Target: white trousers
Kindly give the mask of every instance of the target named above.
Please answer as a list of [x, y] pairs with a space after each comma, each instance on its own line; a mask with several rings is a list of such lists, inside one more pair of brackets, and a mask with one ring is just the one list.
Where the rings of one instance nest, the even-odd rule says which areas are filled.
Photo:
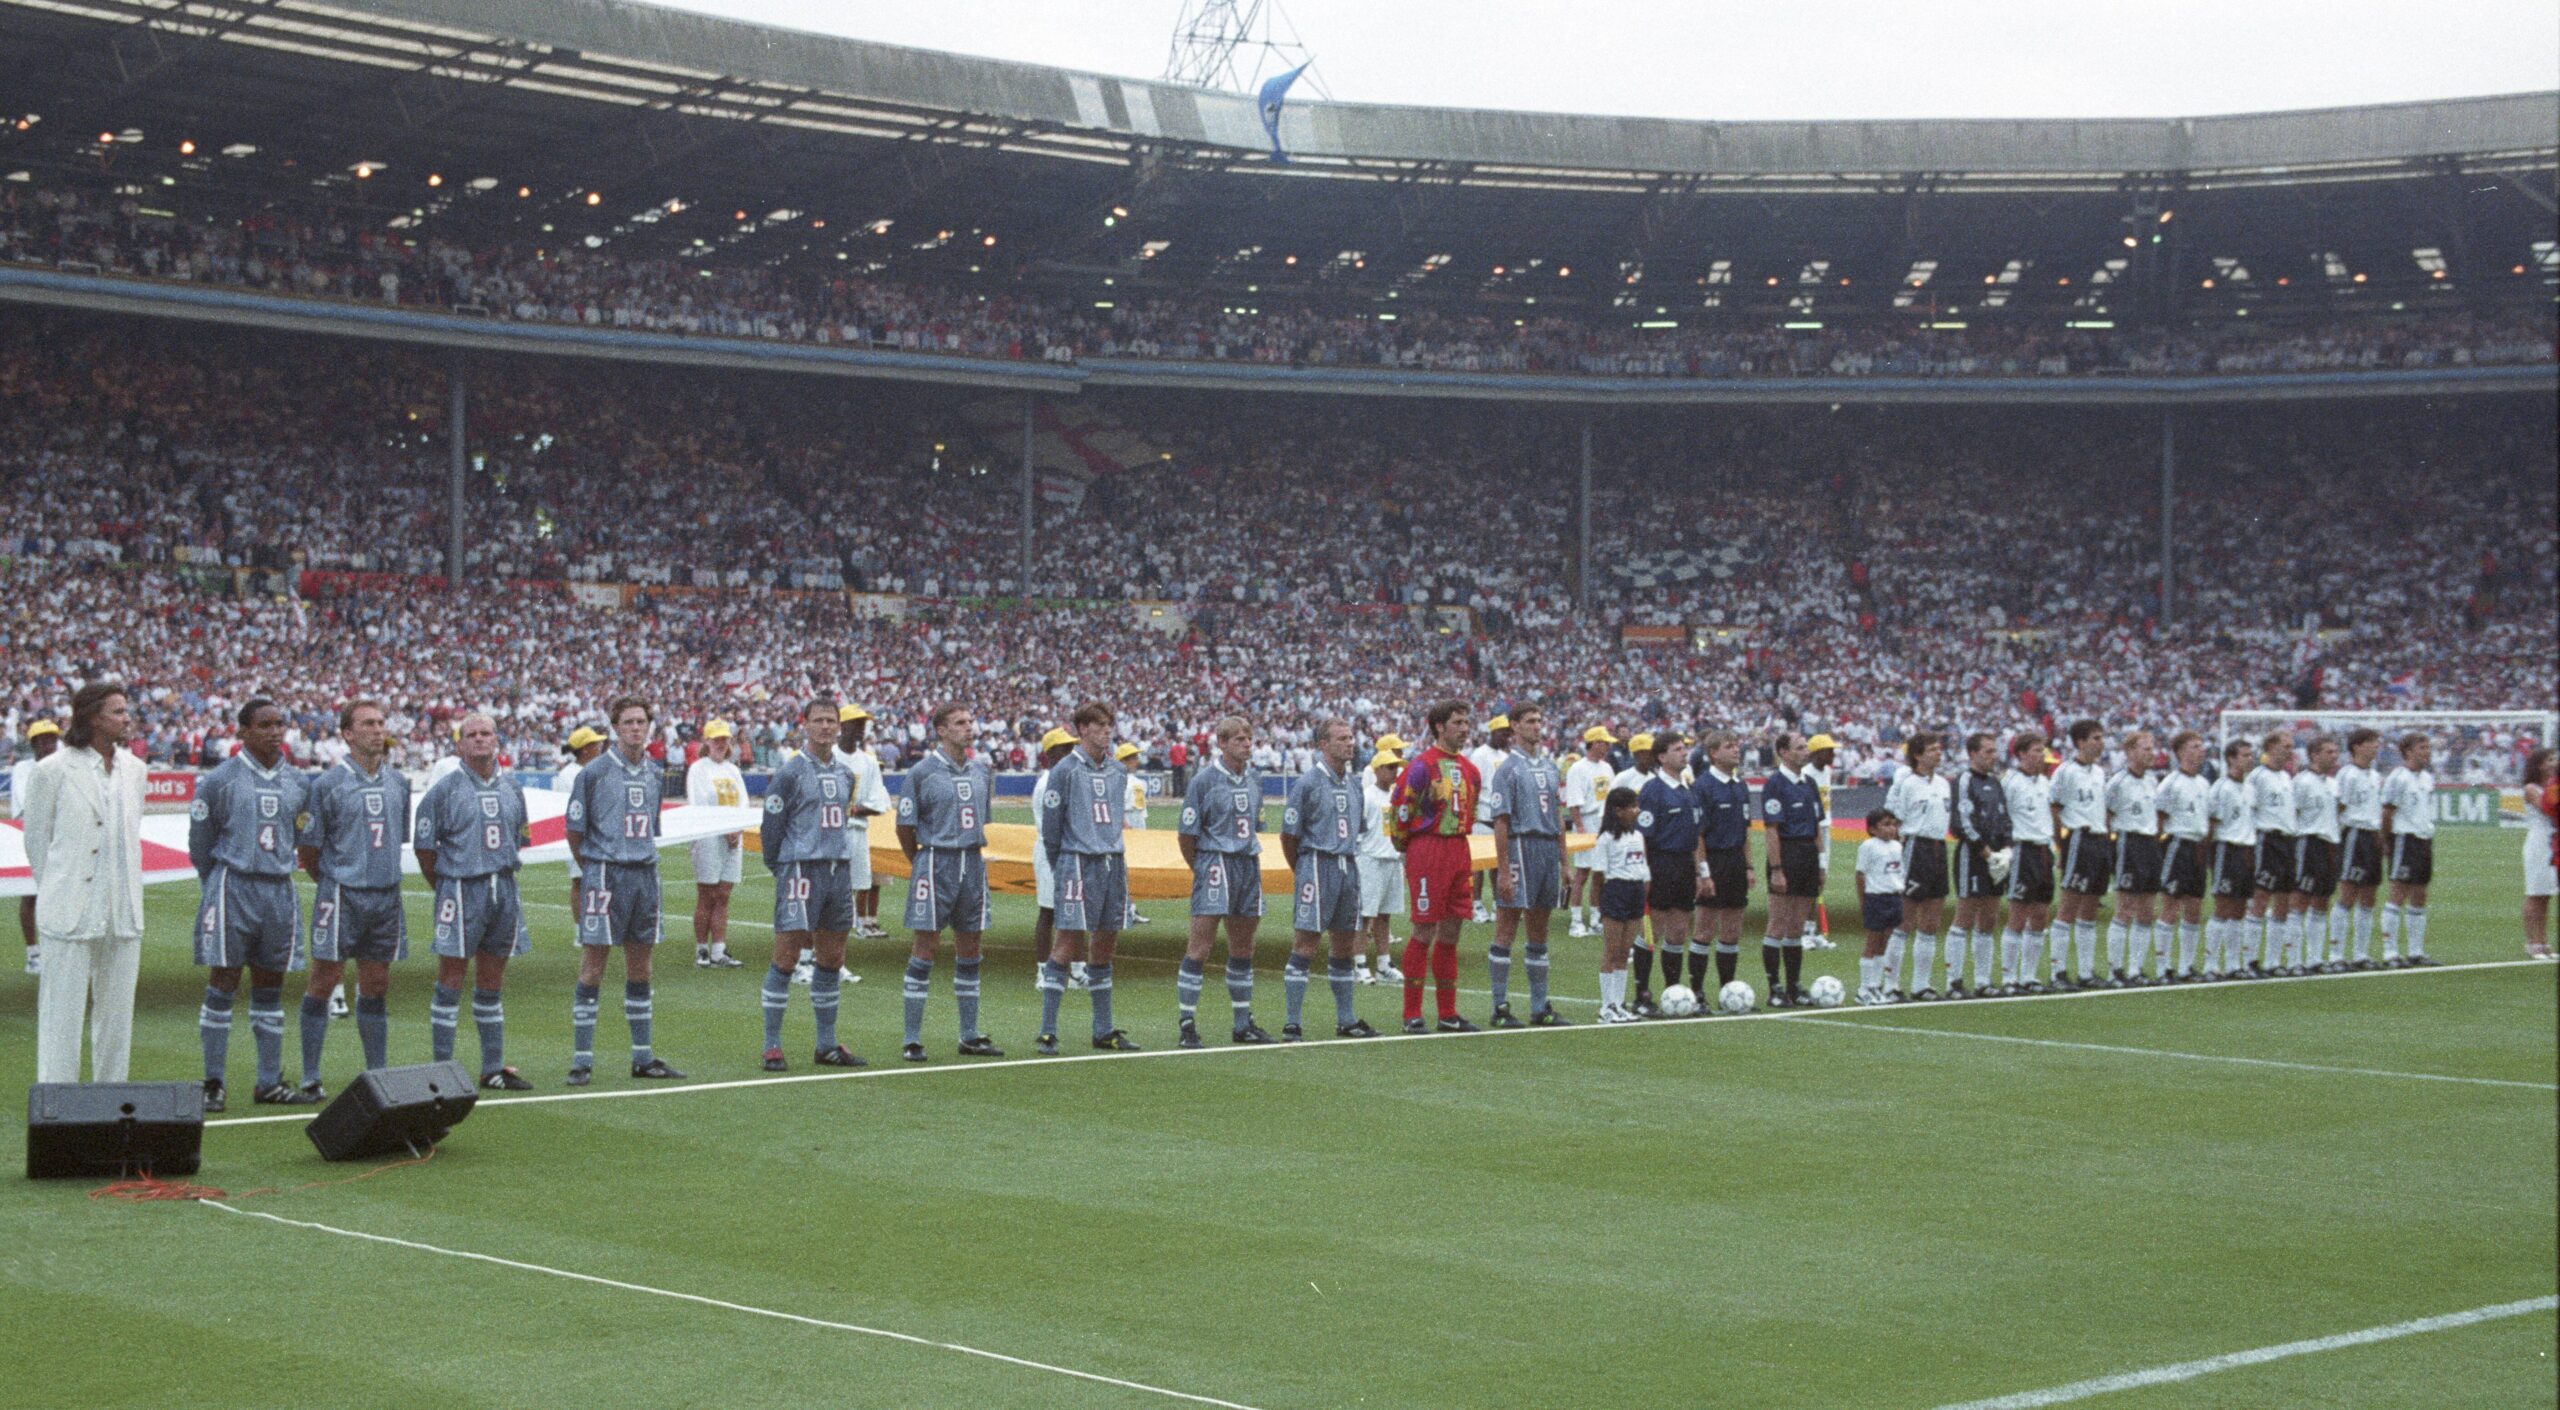
[[42, 973], [39, 979], [37, 1081], [43, 1084], [78, 1082], [83, 1019], [88, 1020], [93, 1082], [127, 1081], [140, 948], [140, 939], [83, 941], [44, 937], [41, 941]]

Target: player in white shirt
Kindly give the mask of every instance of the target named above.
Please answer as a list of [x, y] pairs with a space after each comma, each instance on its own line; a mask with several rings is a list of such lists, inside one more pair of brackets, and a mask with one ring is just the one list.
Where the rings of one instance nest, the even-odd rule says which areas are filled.
[[[28, 726], [25, 751], [10, 769], [10, 796], [12, 817], [23, 817], [31, 777], [37, 762], [50, 755], [61, 743], [61, 727], [53, 720], [40, 718]], [[19, 918], [24, 946], [24, 973], [33, 976], [41, 974], [41, 957], [35, 920], [36, 896], [31, 892], [20, 899]]]
[[2056, 946], [2068, 943], [2076, 957], [2076, 979], [2064, 975], [2058, 951], [2055, 957], [2054, 988], [2088, 987], [2095, 984], [2099, 913], [2113, 867], [2113, 837], [2107, 825], [2105, 794], [2108, 781], [2103, 761], [2105, 742], [2099, 721], [2084, 718], [2073, 722], [2066, 731], [2072, 755], [2057, 766], [2052, 781], [2054, 820], [2060, 841], [2056, 867], [2059, 893], [2054, 918]]
[[2340, 825], [2338, 905], [2346, 910], [2347, 965], [2352, 971], [2375, 968], [2371, 949], [2376, 929], [2376, 912], [2383, 872], [2380, 832], [2382, 812], [2381, 777], [2374, 767], [2383, 741], [2378, 730], [2359, 726], [2347, 735], [2345, 764], [2340, 768], [2337, 779]]
[[[1563, 787], [1564, 803], [1575, 831], [1597, 835], [1602, 819], [1606, 795], [1613, 785], [1608, 759], [1610, 748], [1618, 742], [1605, 726], [1592, 726], [1582, 734], [1582, 755], [1565, 770]], [[1569, 937], [1584, 938], [1598, 932], [1598, 904], [1603, 874], [1595, 848], [1574, 855], [1568, 875]]]
[[[2118, 896], [2117, 911], [2109, 926], [2106, 944], [2110, 974], [2104, 987], [2118, 988], [2165, 981], [2168, 973], [2168, 931], [2158, 926], [2164, 844], [2159, 830], [2158, 781], [2151, 772], [2157, 759], [2153, 733], [2137, 727], [2121, 740], [2125, 768], [2109, 780], [2105, 797], [2108, 827], [2115, 837], [2114, 885]], [[2152, 979], [2144, 978], [2146, 957], [2152, 962]]]
[[[1934, 980], [1940, 933], [1945, 921], [1948, 878], [1946, 843], [1953, 810], [1953, 783], [1938, 773], [1944, 758], [1944, 737], [1936, 732], [1922, 731], [1911, 734], [1903, 744], [1907, 767], [1889, 785], [1884, 807], [1899, 820], [1904, 860], [1906, 902], [1901, 930], [1909, 936], [1911, 961], [1900, 991], [1911, 1000], [1932, 1000], [1939, 997]], [[1961, 968], [1962, 956], [1950, 953], [1951, 982]]]
[[[1497, 713], [1487, 721], [1488, 741], [1466, 751], [1466, 758], [1475, 765], [1482, 784], [1489, 785], [1495, 771], [1511, 752], [1512, 730], [1507, 713]], [[1486, 899], [1490, 869], [1473, 872], [1473, 923], [1486, 924], [1495, 921], [1495, 911]], [[1474, 835], [1490, 836], [1492, 832], [1492, 814], [1486, 796], [1490, 787], [1481, 787], [1476, 819], [1472, 831]]]
[[[858, 705], [843, 705], [839, 711], [841, 730], [839, 749], [852, 775], [853, 803], [847, 810], [846, 828], [851, 849], [850, 877], [855, 896], [854, 937], [883, 940], [889, 934], [878, 922], [880, 891], [872, 868], [870, 848], [870, 818], [889, 814], [895, 805], [886, 790], [878, 755], [867, 739], [871, 714]], [[844, 983], [860, 982], [847, 966]]]
[[2308, 766], [2292, 778], [2295, 894], [2291, 913], [2305, 932], [2303, 963], [2324, 973], [2336, 973], [2344, 968], [2344, 934], [2338, 923], [2344, 912], [2332, 904], [2338, 881], [2339, 812], [2336, 779], [2339, 756], [2337, 740], [2325, 734], [2314, 736], [2307, 749]]
[[[727, 953], [729, 907], [734, 889], [743, 876], [743, 833], [698, 839], [688, 846], [697, 895], [692, 919], [698, 968], [739, 968], [744, 963]], [[725, 720], [712, 718], [702, 728], [702, 753], [687, 768], [685, 786], [687, 804], [698, 806], [743, 807], [748, 802], [742, 772], [733, 760], [737, 748], [733, 727]]]
[[[1134, 743], [1124, 742], [1116, 748], [1114, 757], [1127, 772], [1124, 797], [1123, 818], [1124, 838], [1129, 831], [1144, 830], [1148, 827], [1147, 811], [1149, 799], [1146, 782], [1137, 770], [1142, 750]], [[1135, 907], [1134, 898], [1129, 898], [1123, 928], [1133, 928], [1149, 922]]]
[[2549, 913], [2553, 895], [2560, 890], [2560, 868], [2554, 868], [2552, 822], [2544, 810], [2546, 793], [2554, 786], [2554, 751], [2546, 746], [2529, 753], [2524, 765], [2522, 790], [2525, 807], [2524, 894], [2521, 918], [2529, 957], [2547, 960], [2555, 957], [2548, 941]]
[[1405, 763], [1403, 755], [1382, 749], [1371, 759], [1363, 783], [1364, 810], [1358, 862], [1361, 887], [1361, 913], [1367, 952], [1354, 958], [1358, 982], [1365, 985], [1383, 982], [1402, 984], [1404, 975], [1393, 963], [1392, 918], [1406, 913], [1403, 859], [1386, 831], [1394, 779]]
[[[2434, 778], [2431, 771], [2432, 741], [2423, 732], [2412, 731], [2399, 740], [2401, 764], [2383, 781], [2381, 827], [2389, 890], [2380, 918], [2383, 964], [2396, 967], [2432, 966], [2440, 963], [2425, 954], [2427, 892], [2432, 876], [2432, 843], [2435, 829]], [[2406, 941], [2406, 959], [2395, 958], [2395, 932]]]
[[1906, 878], [1899, 819], [1887, 808], [1872, 809], [1866, 820], [1868, 835], [1858, 848], [1856, 865], [1866, 945], [1860, 961], [1860, 986], [1855, 999], [1862, 1005], [1879, 1005], [1897, 1001], [1899, 997], [1887, 984], [1887, 958], [1890, 945], [1902, 929]]
[[2309, 972], [2302, 953], [2302, 927], [2293, 914], [2295, 847], [2293, 787], [2294, 742], [2289, 728], [2269, 731], [2260, 742], [2259, 764], [2250, 772], [2248, 786], [2257, 838], [2257, 869], [2248, 920], [2247, 961], [2252, 972], [2297, 975]]
[[2161, 867], [2164, 924], [2175, 927], [2177, 957], [2175, 966], [2156, 982], [2177, 982], [2194, 974], [2202, 936], [2203, 902], [2210, 880], [2208, 840], [2211, 830], [2208, 807], [2210, 786], [2201, 773], [2209, 746], [2196, 731], [2179, 731], [2169, 743], [2176, 769], [2159, 784], [2158, 797], [2165, 837]]
[[1637, 932], [1643, 924], [1650, 873], [1644, 837], [1637, 824], [1639, 805], [1635, 791], [1614, 785], [1603, 800], [1603, 821], [1591, 851], [1599, 857], [1602, 954], [1599, 969], [1601, 1005], [1596, 1021], [1609, 1025], [1632, 1023], [1640, 1018], [1626, 1002], [1627, 964]]
[[2248, 740], [2232, 740], [2223, 749], [2223, 776], [2209, 787], [2207, 808], [2212, 910], [2200, 969], [2182, 966], [2181, 977], [2188, 980], [2246, 977], [2249, 973], [2248, 914], [2257, 875], [2257, 829], [2249, 780], [2255, 768], [2255, 747]]
[[[2048, 743], [2041, 732], [2024, 731], [2010, 741], [2010, 766], [2000, 781], [2011, 827], [2011, 858], [2005, 893], [2009, 906], [2001, 941], [2004, 979], [2010, 992], [2031, 993], [2043, 992], [2037, 977], [2041, 958], [2052, 947], [2049, 931], [2055, 881], [2053, 862], [2054, 824]], [[2066, 979], [2062, 955], [2053, 955], [2052, 972], [2057, 982]]]

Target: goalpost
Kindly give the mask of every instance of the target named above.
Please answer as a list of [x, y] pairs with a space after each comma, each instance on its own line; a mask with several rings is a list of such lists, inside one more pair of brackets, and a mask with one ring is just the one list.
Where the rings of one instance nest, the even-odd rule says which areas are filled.
[[2225, 710], [2219, 716], [2218, 745], [2240, 737], [2255, 741], [2278, 729], [2291, 730], [2298, 749], [2313, 736], [2325, 733], [2341, 739], [2356, 727], [2372, 727], [2384, 737], [2376, 766], [2385, 770], [2398, 764], [2398, 740], [2410, 732], [2424, 732], [2434, 742], [2433, 770], [2441, 786], [2513, 787], [2519, 783], [2525, 755], [2537, 747], [2560, 747], [2560, 713], [2545, 711], [2454, 711], [2450, 710], [2350, 711]]

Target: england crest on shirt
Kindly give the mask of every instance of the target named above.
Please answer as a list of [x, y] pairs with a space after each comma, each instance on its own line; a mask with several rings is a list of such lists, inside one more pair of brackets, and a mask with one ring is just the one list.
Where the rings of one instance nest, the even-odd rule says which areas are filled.
[[500, 799], [494, 794], [482, 794], [479, 799], [481, 810], [486, 818], [494, 820], [500, 816]]
[[259, 798], [259, 813], [262, 818], [272, 819], [279, 816], [281, 799], [276, 795], [271, 793], [260, 793]]
[[381, 793], [368, 791], [362, 795], [367, 814], [376, 817], [382, 816], [384, 811], [384, 798]]

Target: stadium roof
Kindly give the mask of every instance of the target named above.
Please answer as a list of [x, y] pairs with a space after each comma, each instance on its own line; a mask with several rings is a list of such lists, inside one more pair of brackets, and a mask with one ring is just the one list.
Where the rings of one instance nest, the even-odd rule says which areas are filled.
[[[1791, 314], [1918, 287], [1925, 302], [2073, 310], [2094, 285], [2142, 278], [2142, 264], [2099, 276], [2163, 215], [2178, 217], [2167, 276], [2192, 291], [2230, 260], [2277, 312], [2283, 287], [2309, 299], [2332, 266], [2372, 275], [2370, 293], [2481, 291], [2538, 262], [2533, 242], [2549, 240], [2560, 93], [2179, 120], [1720, 123], [1295, 102], [1283, 121], [1290, 162], [1271, 163], [1250, 99], [1230, 94], [796, 32], [610, 0], [0, 0], [0, 36], [27, 119], [0, 138], [10, 168], [114, 180], [128, 196], [180, 185], [201, 204], [319, 204], [356, 223], [621, 252], [1067, 286], [1109, 302], [1118, 288], [1384, 301], [1417, 298], [1670, 316], [1701, 309]], [[2416, 255], [2442, 253], [2442, 280]]]

